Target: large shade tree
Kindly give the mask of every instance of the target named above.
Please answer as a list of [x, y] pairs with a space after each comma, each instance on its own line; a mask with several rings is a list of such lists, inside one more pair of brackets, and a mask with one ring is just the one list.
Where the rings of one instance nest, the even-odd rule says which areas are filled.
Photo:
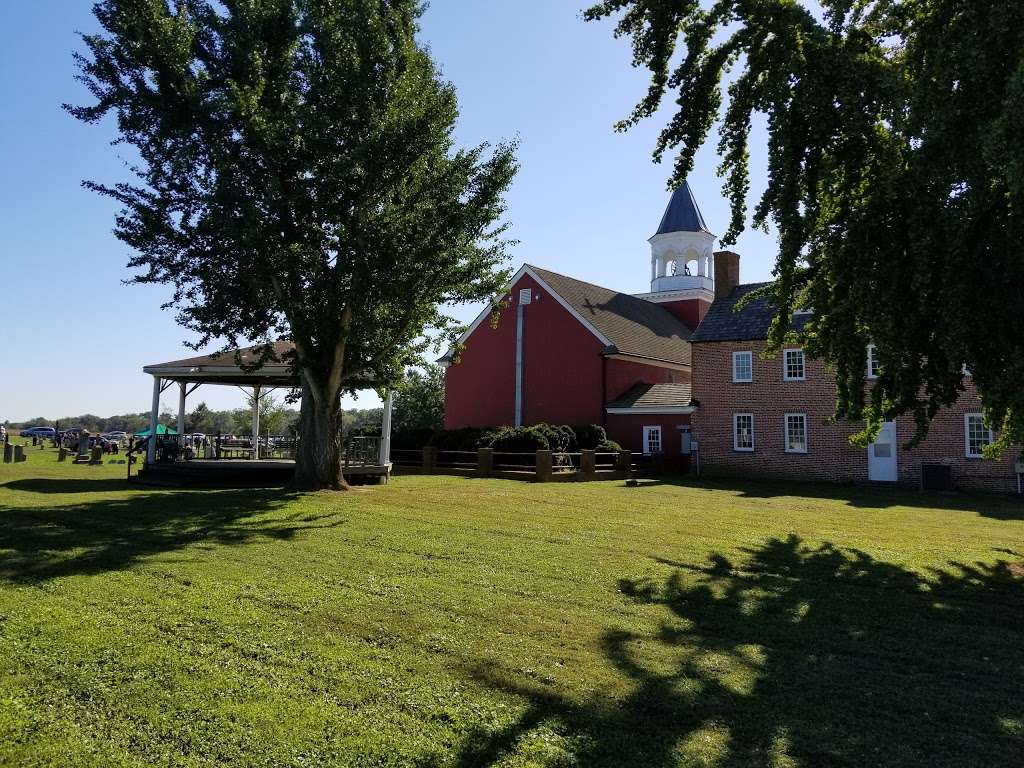
[[[775, 224], [780, 235], [774, 281], [766, 291], [779, 310], [769, 338], [776, 350], [788, 334], [794, 309], [814, 309], [804, 337], [808, 351], [834, 365], [837, 378], [837, 417], [867, 420], [861, 441], [875, 433], [880, 422], [904, 412], [916, 415], [919, 439], [937, 410], [958, 398], [969, 370], [981, 394], [990, 424], [1004, 429], [998, 449], [1024, 436], [1024, 3], [1014, 0], [823, 0], [819, 3], [783, 0], [604, 0], [584, 13], [589, 20], [616, 18], [616, 35], [632, 39], [633, 64], [653, 73], [649, 90], [620, 129], [652, 116], [668, 95], [674, 96], [675, 111], [656, 143], [656, 159], [678, 150], [672, 181], [677, 184], [691, 171], [695, 154], [719, 123], [718, 150], [733, 217], [723, 242], [732, 243], [745, 226], [749, 179], [749, 144], [754, 117], [766, 117], [768, 140], [768, 184], [753, 213], [754, 225]], [[876, 343], [882, 375], [866, 395], [865, 346]]]
[[507, 279], [503, 196], [515, 173], [514, 147], [504, 144], [457, 150], [452, 139], [458, 112], [456, 95], [416, 39], [419, 0], [104, 0], [93, 5], [102, 33], [84, 35], [86, 52], [76, 55], [81, 78], [96, 102], [67, 109], [88, 124], [114, 116], [121, 141], [138, 151], [131, 183], [86, 185], [121, 203], [115, 234], [136, 252], [130, 262], [136, 283], [170, 283], [179, 323], [199, 333], [201, 346], [218, 339], [227, 349], [248, 338], [264, 346], [263, 363], [270, 359], [275, 339], [292, 340], [302, 396], [296, 485], [307, 488], [344, 488], [340, 467], [342, 393], [397, 382], [406, 366], [420, 361], [428, 336], [441, 339], [454, 325], [439, 307], [493, 296]]
[[436, 364], [427, 364], [421, 370], [411, 369], [407, 371], [403, 380], [397, 387], [392, 426], [395, 431], [405, 431], [439, 429], [443, 428], [444, 414], [444, 387], [445, 383], [444, 370]]

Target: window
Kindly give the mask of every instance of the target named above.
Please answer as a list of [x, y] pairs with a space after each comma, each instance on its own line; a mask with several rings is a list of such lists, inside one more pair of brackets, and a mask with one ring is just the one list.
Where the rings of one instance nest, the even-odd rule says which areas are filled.
[[733, 382], [744, 383], [752, 382], [752, 352], [748, 351], [741, 351], [739, 352], [733, 352], [732, 358], [733, 366]]
[[645, 426], [643, 429], [643, 440], [644, 454], [649, 455], [662, 453], [662, 431], [660, 426]]
[[807, 453], [807, 419], [806, 414], [785, 414], [785, 451], [788, 453]]
[[788, 381], [805, 380], [805, 367], [804, 354], [802, 349], [786, 349], [784, 352], [784, 380]]
[[971, 458], [981, 458], [983, 448], [994, 441], [993, 433], [984, 423], [983, 414], [965, 414], [965, 456]]
[[734, 434], [734, 450], [741, 451], [750, 452], [754, 450], [754, 419], [753, 414], [734, 414], [733, 418]]
[[876, 345], [870, 343], [867, 348], [867, 377], [870, 379], [877, 379], [879, 372], [879, 364]]

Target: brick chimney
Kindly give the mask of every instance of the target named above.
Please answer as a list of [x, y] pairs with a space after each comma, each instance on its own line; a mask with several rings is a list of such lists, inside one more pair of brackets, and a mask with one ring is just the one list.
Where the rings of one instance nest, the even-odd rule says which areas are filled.
[[740, 272], [739, 268], [740, 260], [739, 254], [731, 251], [716, 251], [714, 255], [714, 286], [716, 299], [728, 296], [731, 292], [740, 282]]

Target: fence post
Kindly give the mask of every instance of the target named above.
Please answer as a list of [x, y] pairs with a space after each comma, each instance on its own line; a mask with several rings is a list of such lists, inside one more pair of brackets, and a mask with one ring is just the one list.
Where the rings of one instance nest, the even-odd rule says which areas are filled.
[[481, 477], [490, 477], [493, 469], [493, 448], [480, 448], [478, 451], [477, 475]]
[[623, 450], [618, 453], [616, 463], [616, 470], [619, 472], [629, 473], [632, 466], [631, 452], [627, 450]]
[[592, 449], [581, 449], [579, 477], [582, 480], [593, 480], [596, 476], [596, 452]]
[[552, 452], [549, 450], [537, 450], [536, 455], [535, 482], [550, 482], [553, 476], [552, 457]]
[[436, 446], [427, 446], [423, 448], [423, 455], [422, 474], [431, 474], [434, 470], [436, 466], [438, 450]]

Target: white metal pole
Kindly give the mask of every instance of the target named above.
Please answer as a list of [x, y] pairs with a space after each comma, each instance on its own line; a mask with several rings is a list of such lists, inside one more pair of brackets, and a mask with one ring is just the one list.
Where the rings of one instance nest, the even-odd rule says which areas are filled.
[[150, 418], [150, 437], [147, 446], [147, 463], [152, 465], [155, 461], [158, 418], [158, 414], [160, 405], [161, 385], [161, 378], [158, 376], [154, 376], [152, 400]]
[[260, 428], [259, 417], [261, 388], [257, 384], [254, 388], [253, 415], [253, 454], [254, 460], [260, 459], [259, 446], [259, 432]]
[[179, 447], [184, 445], [186, 405], [186, 399], [187, 395], [185, 382], [179, 382], [179, 399], [177, 425], [178, 436], [177, 440]]
[[383, 412], [379, 462], [383, 467], [390, 463], [391, 426], [393, 402], [393, 392], [390, 388], [386, 394]]

